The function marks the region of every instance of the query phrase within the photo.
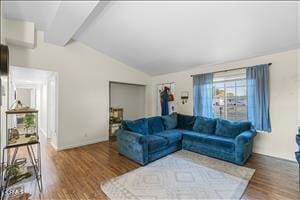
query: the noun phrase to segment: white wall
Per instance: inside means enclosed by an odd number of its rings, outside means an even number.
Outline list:
[[[2,13],[3,9],[3,4],[1,0],[0,2],[0,43],[3,44],[4,44],[3,29],[3,11]]]
[[[248,59],[230,63],[207,66],[201,66],[190,70],[153,77],[152,81],[154,90],[152,92],[153,96],[152,103],[153,101],[152,114],[155,114],[155,100],[157,97],[155,87],[157,83],[171,82],[175,82],[176,86],[176,95],[178,112],[180,113],[193,114],[193,85],[191,75],[206,72],[211,72],[226,69],[237,68],[272,62],[273,63],[270,69],[270,110],[272,129],[272,133],[259,133],[255,140],[254,151],[258,153],[269,155],[291,160],[295,160],[294,155],[296,148],[295,137],[297,124],[300,122],[300,112],[299,103],[300,99],[297,93],[300,92],[300,78],[298,57],[300,49],[276,54]],[[182,105],[180,102],[180,95],[182,91],[189,91],[189,99],[187,104]]]
[[[146,74],[110,58],[78,42],[74,41],[70,42],[67,46],[61,47],[45,43],[43,32],[37,32],[37,47],[34,49],[28,49],[17,47],[10,45],[10,61],[11,65],[25,67],[38,68],[53,71],[58,73],[58,129],[57,148],[60,149],[72,147],[105,140],[108,140],[109,108],[109,81],[122,82],[146,85],[146,96],[149,96],[151,92],[151,78]],[[146,105],[150,105],[146,108],[146,113],[150,113],[151,105],[147,100],[151,98],[146,98]]]
[[[298,52],[297,64],[298,62],[298,127],[300,127],[300,103],[299,98],[300,100],[300,49]],[[300,1],[299,3],[299,9],[300,7]],[[300,24],[300,19],[299,22]],[[300,30],[299,33],[300,35]],[[300,16],[300,13],[299,14]],[[300,29],[300,26],[299,27]],[[300,39],[300,36],[299,37]],[[299,150],[300,152],[300,149]]]
[[[47,137],[50,138],[54,138],[56,137],[52,137],[56,135],[57,125],[57,105],[56,107],[57,99],[57,91],[56,76],[54,73],[47,81],[47,91],[48,89],[47,98]]]
[[[146,98],[145,94],[145,86],[131,85],[127,84],[111,83],[110,92],[111,90],[110,103],[111,107],[120,107],[124,109],[123,118],[127,120],[131,120],[141,118],[145,116],[145,102]]]
[[[18,45],[29,48],[34,48],[35,42],[35,24],[31,22],[21,21],[17,20],[3,19],[3,27],[6,27],[3,29],[4,39],[6,43],[7,44],[11,44]]]
[[[48,90],[47,83],[45,83],[40,85],[40,100],[39,98],[40,104],[39,116],[40,122],[40,129],[41,129],[43,134],[47,137],[48,121]]]

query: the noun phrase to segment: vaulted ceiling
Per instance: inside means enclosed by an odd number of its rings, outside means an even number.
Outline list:
[[[220,2],[182,1],[113,1],[109,2],[101,1],[20,1],[3,1],[3,8],[5,18],[30,21],[35,23],[38,30],[45,31],[45,38],[46,42],[64,46],[72,39],[83,43],[119,61],[143,71],[151,75],[156,75],[179,71],[201,65],[237,60],[292,49],[299,47],[299,2]]]

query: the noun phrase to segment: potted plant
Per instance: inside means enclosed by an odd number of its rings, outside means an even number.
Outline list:
[[[35,119],[35,115],[31,113],[30,114],[26,114],[24,118],[24,126],[26,130],[25,138],[26,137],[30,137],[31,135],[28,130],[31,128],[35,128],[36,126]]]
[[[6,176],[4,180],[7,181],[9,181],[9,185],[12,185],[25,179],[30,177],[32,174],[29,172],[22,173],[22,170],[21,170],[19,165],[18,164],[14,164],[16,165],[13,165],[6,167]]]

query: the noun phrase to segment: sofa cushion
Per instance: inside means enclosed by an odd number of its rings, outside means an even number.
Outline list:
[[[230,153],[234,151],[235,147],[235,143],[234,139],[226,137],[217,136],[212,134],[201,133],[189,131],[184,131],[183,134],[183,140],[188,143],[191,143],[191,145],[201,146],[201,148],[205,148],[210,149],[213,151],[220,151]]]
[[[221,151],[230,153],[234,152],[235,148],[235,143],[234,139],[230,138],[223,137],[215,135],[209,135],[205,138],[205,142],[207,145],[211,145],[212,148],[217,149]]]
[[[234,138],[238,135],[243,132],[251,129],[251,122],[243,121],[231,121],[220,119],[218,119],[217,122],[215,134],[219,136]]]
[[[158,150],[163,146],[166,146],[168,144],[168,140],[160,136],[156,135],[147,135],[145,139],[148,145],[149,154],[150,153],[154,152]]]
[[[215,132],[215,131],[217,120],[213,118],[209,118],[200,116],[197,116],[193,127],[193,131],[205,133],[212,134],[216,133]]]
[[[151,117],[147,119],[148,123],[148,130],[149,132],[147,133],[151,134],[158,133],[164,131],[164,127],[161,117],[157,116],[155,117]]]
[[[184,115],[182,114],[178,114],[177,117],[177,128],[182,129],[189,130],[193,130],[194,123],[196,118],[195,116]]]
[[[174,129],[172,130],[168,130],[158,133],[157,133],[154,135],[160,136],[168,140],[168,144],[172,144],[181,140],[182,139],[182,135],[178,130]]]
[[[183,135],[183,139],[186,139],[191,140],[196,142],[197,141],[204,142],[206,137],[210,135],[209,134],[196,132],[192,131],[184,130],[179,130]]]
[[[142,134],[144,135],[148,135],[148,121],[144,118],[136,120],[123,120],[122,123],[122,128],[126,130]]]
[[[162,120],[165,128],[167,130],[176,128],[177,124],[177,113],[173,113],[171,114],[166,116],[162,116]]]

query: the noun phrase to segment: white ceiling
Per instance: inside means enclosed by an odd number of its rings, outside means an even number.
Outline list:
[[[56,14],[56,12],[61,2],[62,1],[2,1],[3,3],[3,8],[4,16],[7,18],[27,21],[34,22],[38,30],[42,30],[44,31],[48,29],[50,25]]]
[[[77,24],[78,30],[70,37],[87,45],[122,62],[145,72],[151,75],[155,75],[178,71],[201,65],[237,60],[291,49],[299,47],[299,39],[297,33],[299,2],[227,2],[173,1],[134,1],[128,2],[124,1],[100,2],[94,9],[90,9],[89,13],[77,13],[82,16],[80,25]],[[54,13],[58,10],[60,2],[4,2],[4,17],[31,21],[37,24],[37,28],[47,31],[52,21],[60,21]],[[67,2],[75,8],[80,2]],[[67,17],[71,23],[75,16],[73,14]],[[81,9],[77,11],[84,10],[81,2]]]

